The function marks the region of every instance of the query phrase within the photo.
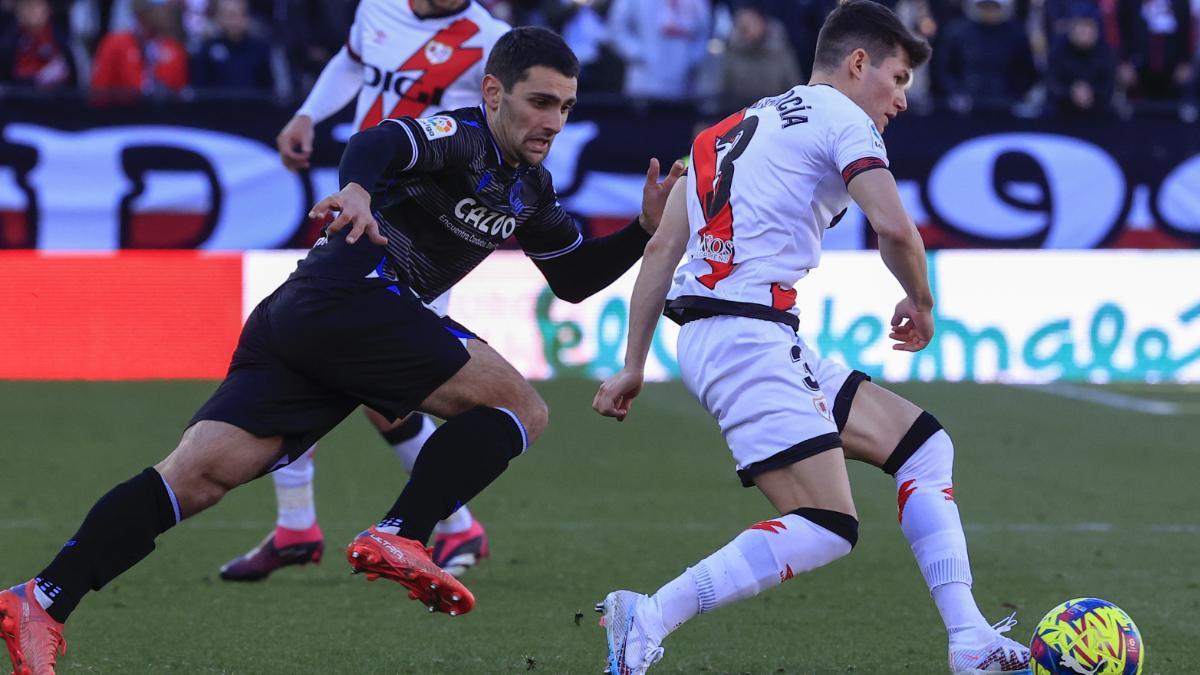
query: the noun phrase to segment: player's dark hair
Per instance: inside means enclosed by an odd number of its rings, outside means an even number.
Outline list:
[[[828,15],[818,35],[814,70],[829,71],[836,69],[845,57],[858,48],[864,49],[870,57],[873,64],[878,65],[899,48],[907,55],[911,67],[915,69],[928,61],[932,49],[925,39],[913,35],[901,22],[892,10],[872,0],[847,0]]]
[[[579,63],[573,51],[557,33],[542,27],[525,26],[512,29],[496,42],[487,61],[485,72],[499,79],[506,91],[511,91],[514,86],[528,77],[529,69],[535,66],[548,67],[567,77],[577,78],[579,73]]]

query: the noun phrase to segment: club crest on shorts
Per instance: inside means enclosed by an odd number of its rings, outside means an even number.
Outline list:
[[[818,396],[813,398],[814,407],[821,416],[828,420],[832,421],[831,412],[827,401],[824,396]]]

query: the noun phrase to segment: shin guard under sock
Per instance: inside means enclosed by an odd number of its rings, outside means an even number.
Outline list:
[[[971,592],[972,576],[966,541],[954,493],[952,478],[954,449],[951,439],[931,415],[922,413],[889,461],[896,483],[900,526],[947,629],[951,634],[969,629],[990,632],[987,622],[979,611]]]
[[[151,553],[155,547],[154,539],[180,521],[179,506],[170,487],[155,469],[149,467],[135,477],[115,487],[97,501],[74,536],[66,543],[52,562],[37,577],[38,589],[51,602],[45,610],[57,621],[64,622],[88,590],[98,590]]]
[[[776,518],[756,524],[745,530],[729,543],[657,591],[652,598],[662,617],[663,637],[697,614],[710,612],[720,607],[754,596],[799,574],[821,567],[849,553],[858,540],[858,521],[847,514],[822,509],[802,508]]]
[[[469,501],[502,474],[510,460],[521,454],[527,446],[526,434],[523,426],[514,414],[504,409],[484,407],[476,407],[443,423],[426,443],[413,467],[410,481],[380,524],[381,528],[394,528],[396,534],[425,543],[429,539],[435,524]]]

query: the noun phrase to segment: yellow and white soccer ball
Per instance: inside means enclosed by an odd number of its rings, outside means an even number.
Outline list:
[[[1140,633],[1128,615],[1114,604],[1097,598],[1081,598],[1068,601],[1051,610],[1037,625],[1031,643],[1031,667],[1033,675],[1141,675],[1145,660],[1145,654]]]

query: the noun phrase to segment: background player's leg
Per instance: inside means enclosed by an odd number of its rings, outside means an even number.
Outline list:
[[[275,461],[281,447],[280,438],[259,438],[224,422],[200,421],[185,431],[178,447],[162,462],[112,489],[93,506],[76,534],[67,543],[48,567],[39,574],[39,601],[54,619],[63,622],[88,590],[98,590],[153,551],[155,538],[184,518],[194,515],[218,502],[229,490],[260,475]]]
[[[973,581],[964,532],[954,494],[952,475],[954,449],[950,437],[933,417],[902,397],[866,381],[854,395],[845,428],[841,432],[848,457],[878,466],[895,478],[898,507],[898,520],[949,634],[952,663],[957,651],[984,659],[986,652],[1009,649],[1008,644],[986,620],[978,608],[971,589]],[[1022,655],[1013,647],[1012,667],[1019,667]]]
[[[277,527],[276,538],[287,540],[278,542],[285,546],[296,541],[304,541],[321,538],[316,511],[313,488],[315,472],[315,453],[317,446],[315,445],[294,461],[272,473],[277,501]]]
[[[227,581],[261,581],[282,567],[320,562],[324,551],[323,534],[317,520],[313,484],[315,472],[315,453],[318,445],[314,445],[301,456],[287,465],[276,470],[271,474],[275,491],[277,507],[277,525],[254,549],[228,562],[220,568],[220,578]]]
[[[515,369],[488,345],[478,340],[469,340],[467,346],[471,358],[454,376],[431,394],[422,405],[422,409],[446,420],[429,438],[413,466],[411,480],[379,526],[380,530],[423,542],[427,541],[436,523],[469,501],[502,473],[511,459],[519,455],[540,435],[548,420],[548,410],[543,400]]]
[[[799,574],[819,568],[849,553],[857,541],[858,526],[842,450],[834,448],[788,466],[759,474],[754,481],[781,515],[751,526],[730,542],[648,597],[627,591],[618,591],[608,595],[603,608],[606,623],[623,621],[624,625],[608,625],[613,672],[626,672],[621,668],[648,665],[659,659],[661,640],[693,617],[754,596]]]

